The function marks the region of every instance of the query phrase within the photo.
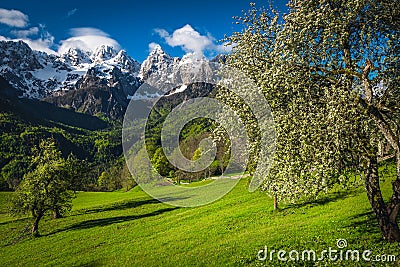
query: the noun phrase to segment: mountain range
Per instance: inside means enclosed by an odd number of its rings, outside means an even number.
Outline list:
[[[0,74],[15,90],[19,98],[37,99],[42,100],[57,106],[92,115],[101,114],[113,119],[118,119],[122,118],[129,102],[133,97],[148,98],[164,94],[172,90],[185,90],[183,85],[190,84],[194,78],[195,73],[210,73],[210,63],[219,60],[220,56],[210,61],[205,58],[189,53],[181,58],[169,56],[160,46],[156,45],[145,60],[141,63],[135,60],[124,50],[117,50],[110,46],[101,45],[93,51],[85,51],[77,49],[70,49],[63,54],[56,55],[32,50],[24,41],[0,41]],[[134,96],[136,91],[144,83],[148,83],[157,90],[138,96]],[[179,89],[175,88],[179,84]]]

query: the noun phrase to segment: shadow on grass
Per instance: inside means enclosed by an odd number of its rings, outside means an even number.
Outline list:
[[[347,227],[352,229],[354,232],[354,230],[363,234],[364,235],[366,234],[371,235],[378,234],[381,238],[382,239],[376,241],[384,241],[383,237],[382,237],[380,229],[377,218],[373,211],[366,211],[363,213],[361,213],[353,216],[349,218],[349,222],[350,222],[347,226]],[[397,221],[399,224],[400,220],[400,213],[397,218]]]
[[[44,236],[48,236],[61,232],[75,230],[89,229],[90,228],[107,226],[113,224],[125,222],[140,219],[159,215],[179,208],[175,207],[173,208],[166,208],[157,210],[149,213],[138,215],[124,216],[120,216],[105,218],[96,219],[83,221],[78,223],[76,223],[68,227],[54,231],[48,234],[42,235]]]
[[[22,217],[24,218],[19,218],[13,219],[15,218],[2,222],[0,222],[0,226],[2,225],[6,225],[11,223],[15,223],[29,220],[30,219],[32,218],[28,217]]]
[[[139,215],[124,216],[120,216],[108,218],[103,218],[99,219],[89,220],[78,223],[75,224],[65,229],[68,230],[73,230],[86,229],[96,227],[100,227],[109,225],[138,219],[155,216],[177,209],[178,208],[165,208],[148,213]]]
[[[71,226],[57,230],[43,236],[47,236],[52,235],[60,232],[73,230],[86,229],[96,227],[100,227],[123,222],[144,218],[154,216],[160,215],[160,214],[178,209],[177,207],[171,207],[157,210],[150,213],[138,215],[124,216],[119,216],[106,218],[94,219],[76,223]],[[158,204],[163,203],[156,199],[148,199],[139,201],[135,200],[121,202],[114,204],[110,206],[93,208],[91,209],[84,209],[77,212],[79,213],[69,216],[75,216],[87,214],[92,213],[98,213],[110,211],[130,209],[145,205],[152,204]],[[185,198],[172,198],[168,197],[161,200],[166,201],[180,200]]]
[[[105,212],[109,211],[122,210],[134,208],[144,205],[151,204],[157,204],[161,202],[155,199],[146,199],[148,200],[143,200],[139,201],[133,200],[125,201],[116,203],[111,205],[94,207],[95,208],[84,209],[76,211],[78,213],[74,216],[78,215],[94,213]]]
[[[117,203],[111,205],[95,207],[95,208],[77,210],[66,216],[67,217],[79,216],[81,215],[94,213],[105,212],[109,211],[122,210],[134,208],[144,205],[151,204],[157,204],[161,203],[161,202],[155,199],[147,199],[149,200],[135,201],[133,200],[129,201],[125,201]],[[12,223],[15,223],[19,221],[25,221],[30,218],[21,218],[9,220],[10,221],[1,222],[0,225],[4,225]]]
[[[159,200],[155,199],[150,199],[138,201],[136,200],[132,200],[120,202],[110,205],[108,205],[104,207],[101,206],[93,208],[87,209],[77,210],[75,214],[69,216],[74,216],[93,213],[105,212],[109,211],[122,210],[134,208],[144,205],[153,204],[159,204],[165,201],[175,201],[184,199],[186,198],[175,198],[167,197]]]
[[[366,212],[359,214],[353,216],[349,218],[349,222],[351,222],[346,226],[354,231],[359,232],[364,235],[369,234],[367,235],[378,234],[380,233],[380,229],[375,215],[372,211],[366,211]]]
[[[278,210],[282,211],[295,208],[306,207],[312,207],[316,206],[325,205],[329,203],[334,202],[355,196],[360,193],[359,189],[352,189],[354,190],[342,191],[330,193],[319,198],[314,200],[305,201],[297,204],[289,204],[284,207]]]

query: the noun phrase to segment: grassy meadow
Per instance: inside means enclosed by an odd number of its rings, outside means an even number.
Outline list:
[[[21,232],[32,219],[26,218],[13,219],[7,215],[7,200],[12,193],[0,193],[0,250],[1,266],[102,266],[252,266],[333,266],[394,266],[399,265],[400,244],[387,244],[382,238],[365,193],[362,187],[346,191],[336,191],[322,197],[317,201],[295,205],[280,205],[280,211],[273,211],[273,200],[261,192],[248,193],[247,188],[248,180],[243,178],[235,188],[221,199],[209,205],[193,208],[178,208],[161,203],[148,196],[138,186],[129,192],[80,192],[74,200],[72,211],[64,218],[53,220],[49,216],[42,220],[39,228],[41,236],[36,238],[27,233],[21,236]],[[270,249],[299,250],[312,249],[319,252],[330,247],[336,248],[337,239],[347,239],[348,249],[371,250],[374,254],[397,255],[397,262],[385,263],[380,262],[318,261],[280,262],[275,256],[273,261],[258,261],[257,252],[266,246]],[[390,179],[386,179],[383,187],[387,199],[390,193]],[[19,237],[19,241],[13,242]]]

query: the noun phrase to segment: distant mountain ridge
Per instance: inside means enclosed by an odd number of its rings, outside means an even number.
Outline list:
[[[112,70],[117,69],[126,76],[125,78],[131,80],[130,89],[134,90],[137,86],[138,79],[136,78],[140,68],[140,63],[131,58],[124,50],[118,51],[109,46],[101,45],[94,52],[89,52],[77,49],[70,49],[65,53],[60,55],[46,54],[47,53],[32,50],[27,44],[22,41],[17,42],[9,41],[0,41],[0,75],[4,77],[14,87],[22,91],[22,97],[40,99],[66,90],[82,88],[85,75],[90,74],[95,72],[98,77],[103,79],[105,84],[112,78]]]
[[[19,97],[44,100],[56,105],[92,115],[101,113],[111,118],[122,118],[126,107],[138,88],[145,82],[160,90],[160,94],[167,92],[179,85],[189,83],[194,78],[191,69],[200,67],[207,74],[210,62],[206,59],[189,53],[182,58],[172,57],[164,51],[160,45],[156,45],[142,64],[129,56],[125,50],[117,50],[110,46],[101,45],[91,52],[78,49],[71,49],[60,55],[49,54],[33,50],[23,41],[0,41],[0,74],[9,84],[15,88]],[[142,97],[150,97],[155,94],[149,94]]]

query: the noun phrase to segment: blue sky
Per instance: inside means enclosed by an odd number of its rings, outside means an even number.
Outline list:
[[[72,46],[83,45],[89,49],[93,46],[104,42],[125,49],[134,58],[139,61],[143,61],[154,43],[158,43],[169,53],[174,56],[181,56],[187,52],[204,53],[207,57],[222,51],[221,44],[217,41],[223,38],[225,34],[230,35],[238,26],[234,25],[232,16],[241,15],[241,11],[249,9],[249,1],[228,0],[178,1],[153,1],[149,0],[131,1],[124,0],[98,1],[73,0],[65,1],[28,1],[2,0],[0,4],[0,39],[25,39],[33,48],[43,50],[51,49],[57,52],[60,48],[64,50]],[[279,10],[286,11],[286,0],[275,0],[274,4]],[[260,1],[253,0],[257,6],[268,6],[268,0]]]

